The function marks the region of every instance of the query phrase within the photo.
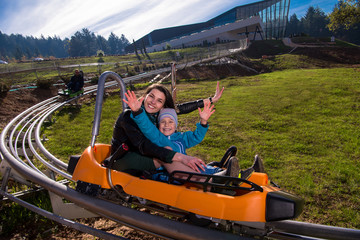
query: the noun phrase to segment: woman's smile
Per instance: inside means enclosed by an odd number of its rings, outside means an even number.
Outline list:
[[[146,112],[151,113],[156,113],[160,111],[163,107],[165,102],[165,98],[166,98],[164,93],[156,89],[153,89],[147,94],[144,100],[144,105]]]

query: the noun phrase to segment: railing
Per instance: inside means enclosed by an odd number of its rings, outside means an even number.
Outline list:
[[[11,86],[20,87],[31,85],[35,85],[39,79],[48,79],[50,74],[55,79],[59,80],[65,76],[70,77],[76,68],[82,70],[86,75],[94,73],[97,74],[107,71],[121,72],[126,73],[126,66],[138,66],[140,72],[137,73],[149,72],[143,68],[143,64],[151,64],[158,69],[163,68],[164,63],[176,62],[177,65],[191,63],[189,62],[201,61],[208,58],[216,58],[220,56],[225,56],[234,54],[234,51],[241,51],[247,48],[247,44],[246,40],[239,41],[220,44],[206,48],[198,48],[197,51],[186,54],[182,54],[180,57],[175,54],[172,56],[170,55],[166,58],[151,59],[151,61],[145,58],[141,60],[141,65],[138,60],[130,61],[109,62],[101,63],[94,63],[70,64],[62,65],[57,61],[32,62],[19,65],[4,64],[0,64],[0,81],[7,81]]]

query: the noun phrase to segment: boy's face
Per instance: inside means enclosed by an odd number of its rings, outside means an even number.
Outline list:
[[[165,136],[169,136],[175,132],[176,130],[176,124],[174,120],[169,117],[164,117],[159,123],[159,128],[160,132],[164,134]]]

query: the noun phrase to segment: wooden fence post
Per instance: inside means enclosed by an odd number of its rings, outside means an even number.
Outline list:
[[[36,78],[37,81],[38,79],[38,75],[35,67],[34,71]]]

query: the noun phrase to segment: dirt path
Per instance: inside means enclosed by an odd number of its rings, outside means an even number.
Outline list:
[[[38,103],[54,96],[57,94],[57,89],[53,88],[48,90],[42,89],[23,89],[15,91],[8,92],[4,98],[0,98],[0,129],[2,129],[14,118],[22,112]]]

